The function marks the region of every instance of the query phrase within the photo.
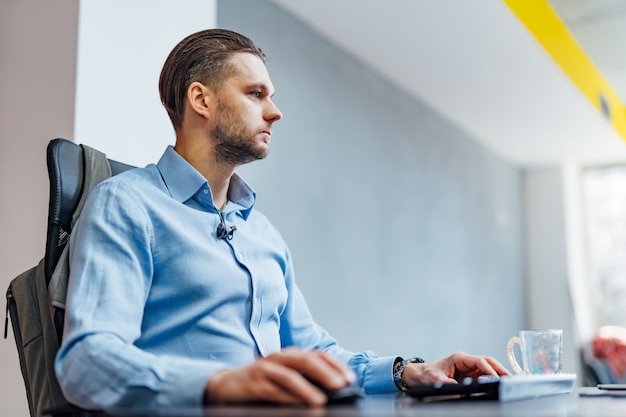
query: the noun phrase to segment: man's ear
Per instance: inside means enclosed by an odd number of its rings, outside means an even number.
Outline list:
[[[210,116],[211,104],[213,97],[211,90],[200,82],[193,82],[189,87],[187,91],[187,100],[192,111],[201,116],[207,118]]]

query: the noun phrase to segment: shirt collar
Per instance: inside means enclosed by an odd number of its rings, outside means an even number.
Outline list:
[[[183,204],[193,197],[202,189],[210,188],[206,179],[190,164],[181,156],[176,152],[172,146],[168,146],[157,165],[165,184],[173,198]],[[228,193],[229,204],[234,203],[235,209],[240,211],[245,220],[247,219],[254,205],[256,198],[256,194],[252,188],[240,177],[236,173],[231,178]]]

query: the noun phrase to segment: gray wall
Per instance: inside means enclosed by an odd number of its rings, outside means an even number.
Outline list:
[[[48,141],[55,136],[72,137],[73,130],[78,6],[78,0],[51,2],[47,0],[18,0],[14,1],[0,1],[0,196],[0,226],[3,236],[0,240],[0,294],[4,294],[12,278],[38,262],[44,254],[48,205],[48,180],[46,168],[45,151]],[[12,332],[8,331],[8,340],[0,340],[0,400],[2,416],[20,417],[28,414],[26,396],[19,368],[18,357]]]
[[[489,354],[504,362],[506,340],[525,326],[524,292],[523,179],[521,170],[478,144],[473,138],[323,38],[279,7],[267,1],[228,0],[218,2],[218,26],[246,33],[260,45],[268,56],[268,68],[277,91],[275,99],[285,118],[277,123],[269,159],[243,167],[239,172],[258,192],[258,207],[274,222],[290,245],[299,283],[317,320],[349,349],[372,349],[381,354],[419,355],[433,360],[458,350]]]

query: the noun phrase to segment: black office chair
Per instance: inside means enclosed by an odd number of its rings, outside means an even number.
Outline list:
[[[72,227],[72,219],[82,195],[83,183],[85,176],[85,170],[82,147],[68,140],[59,138],[51,141],[47,148],[47,162],[50,185],[50,193],[45,256],[45,271],[47,283],[49,282],[63,250],[69,238]],[[134,167],[109,159],[111,174],[115,175]]]
[[[82,197],[85,180],[89,174],[85,165],[82,147],[68,140],[59,138],[51,141],[47,148],[47,162],[50,185],[50,192],[45,257],[45,270],[46,284],[49,285],[52,276],[71,234],[74,216]],[[63,328],[64,314],[64,309],[55,309],[53,318],[60,343]],[[108,159],[112,176],[135,167],[130,165]]]

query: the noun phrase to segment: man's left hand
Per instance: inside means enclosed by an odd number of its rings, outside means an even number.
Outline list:
[[[455,384],[469,377],[475,379],[482,375],[498,376],[510,374],[508,370],[493,358],[486,356],[471,355],[463,352],[457,352],[447,357],[434,362],[426,363],[411,363],[406,366],[402,375],[402,380],[405,385],[409,387],[423,385],[431,385],[436,383],[451,384]]]

